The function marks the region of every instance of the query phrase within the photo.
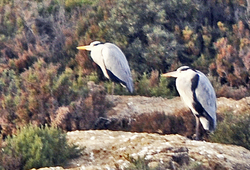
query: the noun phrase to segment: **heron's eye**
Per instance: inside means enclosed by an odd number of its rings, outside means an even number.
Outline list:
[[[183,68],[179,71],[185,71],[191,68],[188,67],[184,67],[186,68]]]
[[[182,67],[184,68],[180,68],[179,72],[186,71],[190,69],[189,67]]]
[[[92,45],[95,46],[100,45],[101,44],[105,44],[100,42],[96,42]]]

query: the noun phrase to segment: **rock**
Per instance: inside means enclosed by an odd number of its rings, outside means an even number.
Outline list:
[[[100,130],[90,130],[86,131],[74,131],[66,133],[69,142],[86,148],[84,151],[84,155],[76,159],[71,160],[66,167],[51,167],[43,170],[55,169],[86,170],[119,169],[123,169],[131,164],[128,158],[140,159],[144,159],[148,162],[148,166],[152,168],[159,167],[162,169],[198,169],[224,169],[228,170],[239,169],[250,169],[250,151],[240,146],[211,143],[203,141],[194,141],[180,135],[161,135],[153,133],[136,133],[120,131]],[[159,97],[125,96],[113,96],[113,100],[108,94],[107,98],[113,103],[113,107],[107,112],[107,117],[98,119],[95,125],[95,129],[102,129],[102,127],[116,127],[129,125],[135,115],[141,115],[156,112],[163,112],[166,114],[176,114],[176,110],[188,110],[179,97],[171,99],[166,99]],[[217,99],[217,111],[218,115],[228,111],[236,114],[241,113],[250,109],[250,97],[235,101],[235,100],[221,97]]]
[[[41,168],[38,170],[64,170],[64,168],[57,166],[59,167],[49,167]],[[30,170],[34,170],[36,169],[32,169]],[[73,170],[73,169],[72,168],[72,170]]]
[[[217,99],[217,103],[218,107],[217,112],[220,113],[225,111],[229,111],[228,110],[233,112],[234,113],[243,113],[248,110],[250,109],[250,97],[243,98],[240,100],[234,100],[229,98],[221,97]]]
[[[107,112],[108,117],[119,117],[119,116],[123,117],[127,117],[135,115],[138,115],[146,113],[151,113],[156,111],[159,112],[163,112],[166,114],[171,114],[175,113],[177,108],[180,110],[187,109],[188,111],[188,109],[181,100],[181,98],[177,97],[170,99],[160,97],[156,97],[134,96],[122,96],[114,95],[113,97],[113,101],[114,107],[113,107]],[[233,112],[234,113],[240,113],[242,112],[250,109],[250,97],[247,97],[240,100],[234,100],[230,98],[220,97],[221,98],[217,98],[217,113],[219,114],[225,111],[225,110],[229,110]],[[110,101],[111,96],[107,95],[107,97]]]
[[[149,163],[150,168],[159,166],[165,169],[177,169],[186,165],[195,162],[203,166],[203,168],[210,169],[250,169],[250,151],[242,147],[215,143],[211,143],[203,141],[195,141],[179,135],[164,135],[144,133],[135,133],[119,131],[97,130],[89,130],[87,131],[78,131],[68,132],[67,135],[69,142],[76,144],[82,147],[86,147],[85,154],[81,157],[70,161],[67,168],[75,168],[77,167],[81,169],[116,169],[118,166],[121,170],[129,166],[130,162],[126,159],[128,155],[136,159],[139,158],[145,158]]]
[[[170,99],[159,97],[155,97],[135,96],[122,96],[114,95],[113,98],[113,103],[115,106],[111,108],[107,114],[110,118],[110,116],[116,117],[114,116],[120,116],[124,117],[128,116],[139,115],[145,113],[149,113],[157,111],[158,112],[165,112],[166,114],[170,114],[174,112],[176,108],[185,109],[185,105],[181,101],[180,97],[175,97],[177,98]],[[107,95],[107,97],[111,102],[111,98],[112,96]]]

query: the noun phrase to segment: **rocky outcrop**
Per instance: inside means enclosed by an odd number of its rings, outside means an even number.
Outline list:
[[[118,131],[98,130],[91,130],[87,131],[80,131],[68,132],[67,136],[70,142],[86,148],[84,152],[86,154],[70,162],[69,167],[73,168],[88,169],[123,169],[129,166],[130,162],[126,158],[128,155],[136,159],[139,157],[144,158],[149,162],[149,166],[154,167],[160,167],[163,169],[179,169],[184,166],[191,165],[195,166],[199,165],[205,169],[250,169],[250,151],[242,147],[215,143],[211,143],[203,141],[195,141],[179,135],[163,135],[143,133],[135,133]]]
[[[151,133],[136,133],[120,131],[100,130],[89,130],[85,131],[76,131],[68,132],[67,135],[69,142],[80,146],[81,147],[86,147],[82,156],[76,159],[70,161],[66,168],[59,167],[46,169],[72,169],[90,170],[115,169],[124,169],[129,166],[131,162],[128,159],[128,157],[138,159],[138,158],[145,159],[150,167],[160,167],[160,169],[195,169],[195,168],[212,170],[215,169],[221,170],[222,169],[231,170],[240,169],[250,169],[250,151],[240,146],[222,144],[191,140],[181,135],[162,135]],[[171,99],[142,97],[138,96],[113,96],[112,100],[114,105],[107,114],[107,121],[112,121],[112,118],[127,118],[132,117],[135,115],[145,114],[157,111],[158,112],[163,112],[166,114],[174,114],[177,108],[181,110],[187,109],[180,99],[179,97]],[[250,97],[248,97],[237,101],[226,98],[219,98],[217,101],[218,108],[217,113],[221,114],[228,111],[236,114],[241,113],[250,109]]]
[[[129,116],[136,114],[137,115],[145,113],[149,113],[157,111],[158,112],[163,112],[166,114],[171,114],[175,113],[177,109],[179,110],[188,109],[181,100],[180,97],[177,97],[170,99],[160,97],[156,97],[134,96],[119,96],[115,95],[112,100],[110,95],[106,97],[111,101],[113,101],[114,105],[107,113],[109,117],[112,116],[120,116],[124,117]],[[250,97],[247,97],[240,100],[234,100],[230,98],[221,97],[217,99],[217,113],[219,114],[225,111],[231,111],[235,113],[240,113],[246,110],[250,109]]]

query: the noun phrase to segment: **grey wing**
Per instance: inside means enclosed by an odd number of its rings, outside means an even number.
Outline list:
[[[205,110],[212,118],[212,119],[216,121],[216,111],[217,107],[216,102],[216,95],[214,89],[209,80],[203,73],[199,72],[198,72],[200,77],[199,79],[199,83],[197,88],[195,92],[196,94],[197,99]]]
[[[125,85],[130,92],[133,92],[133,82],[130,69],[126,58],[122,51],[116,46],[114,44],[106,43],[105,46],[102,51],[103,58],[105,66],[108,71],[112,72],[113,75],[120,80],[121,84]]]

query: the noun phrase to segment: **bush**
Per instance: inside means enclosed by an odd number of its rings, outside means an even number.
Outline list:
[[[245,147],[246,149],[250,149],[250,113],[243,114],[239,115],[237,113],[237,115],[230,113],[226,113],[228,114],[225,114],[223,121],[219,122],[216,130],[214,133],[210,135],[210,140],[213,142],[229,144],[233,144]]]
[[[67,144],[66,135],[59,129],[53,127],[43,126],[40,128],[36,126],[31,125],[27,125],[17,130],[17,135],[13,135],[13,137],[8,136],[6,140],[6,146],[2,147],[1,164],[4,169],[25,169],[38,168],[48,166],[52,166],[63,165],[67,160],[67,159],[79,156],[82,149],[76,149],[76,146]]]
[[[71,68],[66,68],[61,74],[57,74],[58,72],[58,66],[51,64],[46,64],[44,60],[39,60],[34,63],[32,67],[25,71],[20,75],[16,73],[12,70],[6,70],[1,74],[0,83],[0,90],[1,88],[0,97],[0,108],[2,111],[1,118],[4,123],[2,125],[1,133],[5,135],[11,134],[15,126],[20,126],[25,125],[31,122],[34,124],[50,124],[52,119],[57,109],[62,106],[67,106],[76,101],[80,98],[86,98],[88,94],[87,85],[87,80],[79,73],[74,72]]]
[[[150,77],[148,74],[144,73],[141,77],[142,78],[136,78],[138,79],[135,83],[135,90],[138,95],[149,96],[159,96],[172,98],[170,97],[177,95],[176,89],[175,91],[173,88],[173,79],[168,79],[164,77],[161,77],[159,71],[155,70],[153,70],[150,75]]]
[[[161,134],[173,134],[182,133],[186,131],[187,129],[186,125],[183,119],[183,117],[179,116],[171,115],[167,115],[163,112],[157,112],[157,111],[150,114],[142,114],[135,117],[135,120],[137,121],[133,121],[131,124],[131,131],[138,132],[158,133]],[[145,125],[145,122],[149,122],[147,123]]]
[[[146,113],[135,116],[134,119],[136,121],[132,121],[129,127],[130,127],[130,131],[135,132],[145,132],[149,133],[168,134],[179,134],[185,136],[189,138],[192,138],[194,133],[195,133],[195,118],[192,113],[189,109],[185,109],[179,110],[177,109],[174,114],[167,114],[163,112],[159,112],[157,111],[150,113]],[[200,134],[202,138],[206,139],[205,129],[201,128],[200,129]],[[147,122],[146,124],[144,123]]]

